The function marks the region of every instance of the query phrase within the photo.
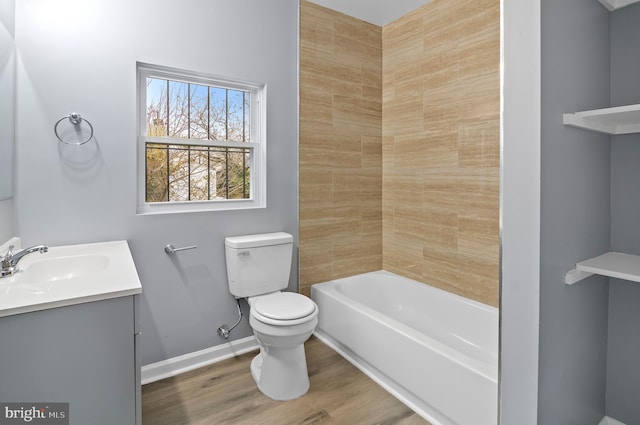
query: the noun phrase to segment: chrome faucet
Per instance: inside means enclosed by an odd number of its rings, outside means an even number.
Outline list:
[[[13,252],[14,245],[11,245],[8,250],[5,256],[0,258],[0,278],[7,277],[12,275],[18,271],[18,263],[27,255],[36,252],[44,253],[48,252],[49,247],[45,245],[39,245],[24,249],[16,253]]]

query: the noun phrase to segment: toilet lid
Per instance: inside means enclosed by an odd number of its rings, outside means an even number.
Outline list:
[[[261,297],[255,301],[254,308],[255,312],[267,318],[279,320],[292,320],[304,317],[313,313],[316,307],[314,302],[305,296],[297,293],[284,292],[282,293],[276,293]]]

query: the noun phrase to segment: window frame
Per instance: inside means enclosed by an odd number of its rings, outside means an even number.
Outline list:
[[[245,82],[191,71],[138,62],[136,66],[137,102],[137,161],[138,173],[137,214],[163,214],[188,212],[234,210],[261,208],[266,208],[266,84]],[[250,149],[250,197],[245,199],[228,199],[206,200],[146,202],[146,143],[239,148]],[[154,78],[250,92],[250,141],[243,142],[151,136],[147,136],[147,78]]]

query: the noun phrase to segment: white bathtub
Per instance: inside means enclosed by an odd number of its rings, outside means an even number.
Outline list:
[[[319,321],[316,336],[333,348],[394,395],[434,425],[497,425],[498,399],[498,310],[494,308],[385,271],[379,271],[313,285],[311,291],[312,297],[319,307]]]

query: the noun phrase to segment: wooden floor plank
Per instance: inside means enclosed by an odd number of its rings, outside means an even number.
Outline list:
[[[313,336],[305,345],[311,387],[308,393],[298,399],[282,402],[271,400],[259,391],[250,373],[250,361],[257,353],[248,353],[222,362],[143,386],[142,393],[143,425],[215,425],[219,424],[260,425],[430,425],[426,421],[392,396],[330,348]]]

